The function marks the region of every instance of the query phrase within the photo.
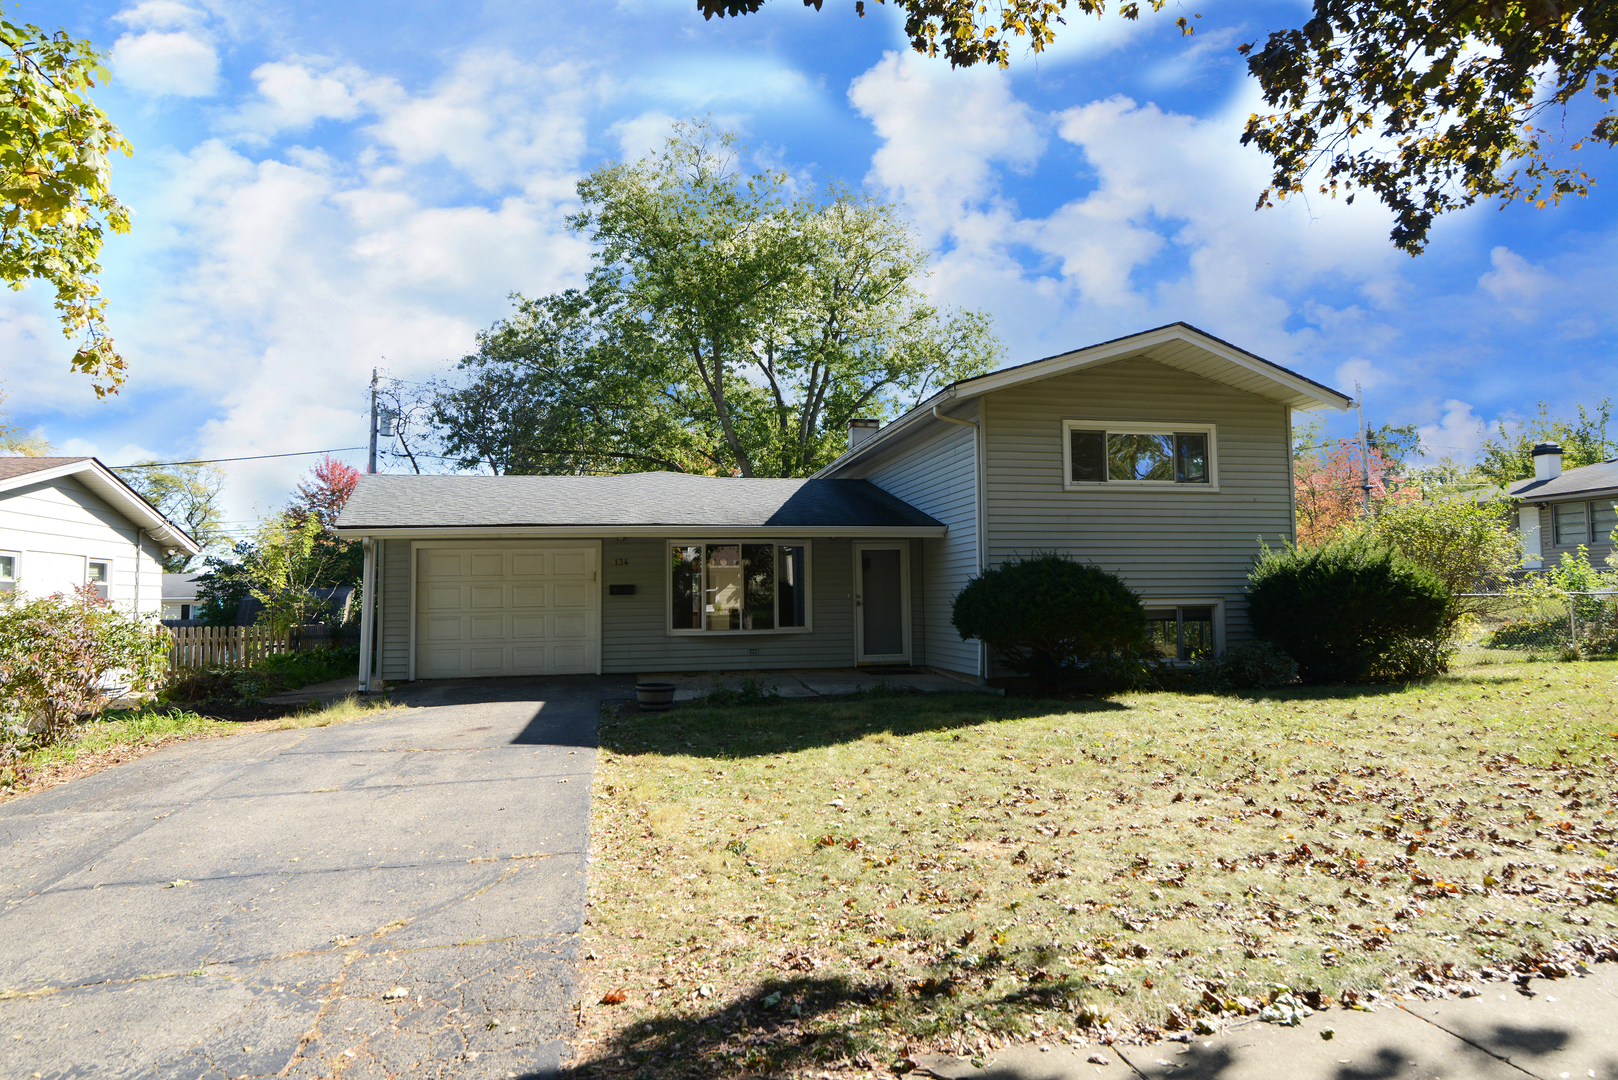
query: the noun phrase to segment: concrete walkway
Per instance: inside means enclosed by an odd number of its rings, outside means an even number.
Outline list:
[[[1618,965],[1600,963],[1586,977],[1532,982],[1527,997],[1510,984],[1484,983],[1478,997],[1463,999],[1384,1001],[1371,1013],[1334,1009],[1306,1018],[1298,1028],[1285,1028],[1253,1021],[1211,1036],[1138,1047],[1025,1046],[1007,1050],[980,1068],[960,1059],[922,1055],[918,1072],[947,1080],[1091,1080],[1098,1076],[1160,1080],[1381,1080],[1618,1080]]]
[[[633,695],[628,679],[573,678],[447,682],[399,688],[393,699],[414,707],[347,724],[176,744],[128,764],[0,807],[0,1077],[312,1078],[549,1076],[561,1064],[576,991],[576,944],[583,920],[590,793],[599,702]]]
[[[725,672],[721,673],[653,673],[636,676],[636,682],[668,682],[676,685],[675,701],[690,701],[704,696],[719,687],[734,689],[751,680],[764,692],[774,692],[785,698],[807,698],[847,695],[885,685],[892,691],[920,693],[954,693],[976,691],[1000,694],[999,690],[986,690],[974,682],[934,672],[847,668]]]
[[[261,700],[266,703],[275,704],[326,704],[358,693],[359,685],[358,675],[311,684],[294,690],[265,696]]]

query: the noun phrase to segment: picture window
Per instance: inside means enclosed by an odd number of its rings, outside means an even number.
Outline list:
[[[1117,484],[1134,486],[1189,485],[1211,488],[1215,485],[1214,453],[1215,429],[1211,426],[1183,425],[1165,426],[1124,424],[1104,426],[1083,421],[1068,421],[1065,425],[1066,486],[1071,489],[1096,484]]]
[[[670,631],[675,633],[802,632],[809,628],[808,545],[720,540],[670,544]]]

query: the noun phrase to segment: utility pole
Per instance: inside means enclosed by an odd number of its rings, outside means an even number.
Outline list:
[[[1366,438],[1366,395],[1359,390],[1359,385],[1357,381],[1354,385],[1354,403],[1359,409],[1359,488],[1366,513],[1366,517],[1370,517],[1370,445]],[[375,445],[375,437],[372,435],[372,445]]]
[[[377,469],[377,369],[371,368],[371,460],[366,466],[367,473],[375,473]],[[1365,427],[1363,422],[1360,427]]]

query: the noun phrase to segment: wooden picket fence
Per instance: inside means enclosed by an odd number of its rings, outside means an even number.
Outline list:
[[[331,641],[326,627],[320,626],[297,627],[279,634],[266,627],[250,626],[179,626],[167,628],[174,639],[170,654],[170,670],[196,670],[250,667],[270,656],[325,646]]]

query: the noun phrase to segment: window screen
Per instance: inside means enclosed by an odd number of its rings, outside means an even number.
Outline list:
[[[1070,433],[1071,465],[1071,482],[1103,482],[1107,475],[1107,441],[1105,431],[1073,429]]]
[[[1554,506],[1554,520],[1555,542],[1557,546],[1570,546],[1588,543],[1588,533],[1585,514],[1586,508],[1584,503],[1567,503]]]
[[[1618,501],[1606,500],[1591,503],[1592,544],[1610,544],[1614,542],[1613,536],[1614,530],[1618,528]]]

